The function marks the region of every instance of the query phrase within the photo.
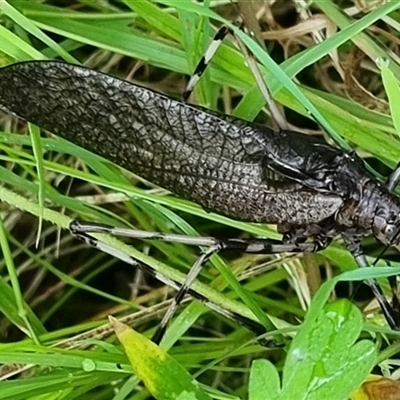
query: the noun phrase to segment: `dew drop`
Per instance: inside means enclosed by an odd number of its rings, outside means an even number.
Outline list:
[[[96,364],[93,360],[89,359],[84,359],[82,362],[82,367],[84,371],[89,372],[94,371],[96,368]]]

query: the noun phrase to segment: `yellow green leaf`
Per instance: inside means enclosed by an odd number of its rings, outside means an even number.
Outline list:
[[[183,398],[189,398],[195,400],[212,400],[194,378],[172,357],[151,341],[142,335],[136,332],[126,325],[111,317],[110,319],[117,336],[122,345],[135,372],[144,383],[149,392],[158,400],[176,400],[178,397]]]

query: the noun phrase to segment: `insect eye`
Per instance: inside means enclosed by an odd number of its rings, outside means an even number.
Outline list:
[[[398,227],[395,225],[388,224],[385,229],[385,236],[390,239],[395,235],[398,230]]]

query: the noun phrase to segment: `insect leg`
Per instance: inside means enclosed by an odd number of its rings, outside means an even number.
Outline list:
[[[151,232],[121,228],[117,228],[102,224],[96,224],[88,222],[81,222],[76,220],[71,223],[70,228],[72,234],[92,246],[102,251],[114,256],[131,265],[138,266],[144,265],[118,249],[108,246],[92,236],[88,233],[103,233],[140,239],[149,239],[183,243],[189,245],[194,245],[208,248],[196,261],[191,268],[185,280],[181,286],[153,270],[148,271],[150,267],[146,266],[145,270],[149,272],[157,279],[164,283],[173,287],[178,290],[172,302],[162,320],[152,339],[156,344],[160,343],[165,333],[167,327],[180,303],[186,294],[193,294],[190,288],[194,281],[200,273],[202,267],[212,255],[222,250],[240,250],[244,252],[261,254],[265,253],[269,254],[287,252],[312,252],[320,250],[320,243],[302,243],[296,244],[288,243],[274,242],[268,239],[219,239],[212,237],[193,237],[182,235],[172,234],[168,235],[157,232]],[[261,332],[259,324],[256,334],[265,333],[265,327]],[[240,324],[248,326],[249,324],[239,320]]]
[[[396,330],[400,329],[400,321],[395,312],[393,308],[389,303],[386,298],[377,280],[373,279],[368,279],[367,282],[371,289],[378,302],[387,322],[391,329]],[[367,260],[362,250],[361,244],[359,240],[342,234],[342,236],[349,250],[352,254],[359,268],[371,267]]]
[[[398,330],[400,326],[400,322],[397,317],[392,307],[387,300],[378,282],[374,279],[370,279],[367,281],[382,310],[383,313],[390,327],[394,330]],[[365,267],[369,267],[369,265],[364,254],[360,254],[354,257],[359,267],[363,268]]]
[[[193,265],[188,273],[184,282],[179,289],[176,294],[165,314],[160,324],[152,338],[152,341],[157,344],[159,344],[164,336],[167,328],[172,318],[181,302],[185,296],[189,291],[192,284],[199,274],[203,266],[208,260],[211,256],[221,250],[222,246],[221,245],[217,245],[211,247],[204,252],[196,261]]]
[[[246,251],[256,244],[251,241],[248,243],[239,241],[235,242],[233,239],[221,240],[216,244],[209,247],[196,261],[191,268],[184,282],[176,294],[171,304],[165,314],[157,330],[151,339],[157,344],[160,343],[174,314],[182,300],[189,290],[194,281],[200,273],[203,266],[209,259],[212,255],[217,253],[222,250],[234,250],[238,249]],[[263,244],[263,250],[266,251],[268,250],[267,242]],[[270,250],[274,249],[270,243]],[[216,241],[218,239],[210,238]],[[274,250],[282,250],[276,248]]]
[[[74,236],[83,241],[90,246],[119,259],[120,260],[134,267],[138,267],[161,282],[175,289],[179,293],[182,289],[181,283],[161,274],[150,266],[133,258],[128,254],[116,248],[105,243],[91,235],[78,229],[79,230],[71,231]],[[257,335],[261,335],[266,333],[265,327],[256,321],[245,316],[234,312],[228,309],[224,308],[208,299],[200,293],[188,287],[187,293],[194,298],[202,303],[210,309],[225,317],[238,323]],[[202,263],[201,259],[197,260],[194,266],[199,263],[203,264],[206,260],[203,258],[207,258],[207,254],[202,256],[203,261]],[[265,346],[270,346],[272,342],[267,340],[262,342]],[[187,282],[187,278],[183,285]],[[179,305],[178,303],[175,307]]]
[[[127,237],[144,240],[159,240],[167,242],[174,242],[188,245],[206,247],[218,246],[222,244],[223,249],[240,250],[247,253],[262,254],[278,254],[284,252],[294,253],[307,252],[315,252],[320,250],[326,246],[319,242],[321,241],[301,243],[285,243],[281,241],[275,241],[271,239],[251,239],[229,238],[203,237],[174,234],[164,234],[160,232],[156,232],[114,227],[105,224],[101,224],[83,221],[74,220],[70,225],[70,229],[72,234],[79,237],[80,234],[97,233],[105,233],[117,236]]]

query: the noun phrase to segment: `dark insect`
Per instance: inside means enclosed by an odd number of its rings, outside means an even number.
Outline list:
[[[327,246],[335,236],[341,235],[360,267],[368,266],[361,245],[362,236],[373,235],[386,245],[399,244],[400,199],[390,192],[397,183],[396,172],[385,188],[366,171],[362,160],[354,154],[347,154],[312,137],[288,130],[276,131],[232,117],[218,114],[174,100],[145,88],[87,68],[55,61],[33,61],[10,65],[0,69],[0,104],[1,108],[98,154],[160,186],[216,212],[241,220],[276,224],[283,235],[283,243],[278,251],[317,251]],[[217,250],[235,246],[245,251],[273,252],[277,250],[266,241],[220,240]],[[371,286],[378,299],[390,326],[397,329],[399,322],[376,282],[370,281]]]

